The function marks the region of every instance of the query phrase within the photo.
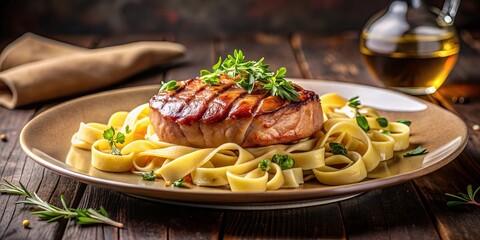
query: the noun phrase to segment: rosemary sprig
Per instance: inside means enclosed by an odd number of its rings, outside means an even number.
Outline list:
[[[285,77],[287,70],[283,67],[279,68],[276,72],[268,70],[269,65],[264,63],[264,57],[257,61],[245,61],[245,57],[242,51],[238,50],[234,50],[234,55],[229,55],[224,60],[220,57],[218,62],[212,67],[212,71],[206,70],[205,69],[200,71],[200,78],[203,83],[213,85],[220,84],[220,75],[226,75],[235,81],[238,86],[244,88],[249,94],[259,85],[264,89],[269,91],[272,96],[278,96],[287,100],[297,102],[300,94],[296,91],[291,82],[286,80]]]
[[[467,194],[463,193],[458,193],[457,195],[449,193],[445,193],[447,196],[458,199],[457,201],[448,201],[447,204],[449,206],[465,205],[472,204],[470,205],[480,206],[480,203],[475,200],[475,195],[479,192],[480,188],[480,185],[474,192],[471,184],[467,186]]]
[[[0,189],[0,193],[25,196],[25,200],[16,202],[16,204],[22,203],[36,206],[43,211],[38,211],[32,212],[33,215],[37,215],[42,221],[53,222],[63,218],[66,219],[71,219],[75,220],[77,224],[82,225],[98,224],[101,223],[111,225],[117,227],[122,228],[124,224],[111,220],[113,219],[108,218],[108,213],[102,206],[98,211],[91,208],[85,209],[80,209],[68,208],[66,202],[65,197],[61,194],[60,199],[62,204],[62,208],[50,204],[40,198],[35,192],[30,193],[20,181],[20,186],[16,186],[4,179],[3,178],[4,183],[0,183],[0,185],[5,186],[5,189]]]

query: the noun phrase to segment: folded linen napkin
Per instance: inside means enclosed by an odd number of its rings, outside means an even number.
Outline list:
[[[31,34],[26,34],[15,41],[5,48],[0,57],[0,104],[11,109],[28,104],[89,91],[110,85],[121,81],[134,74],[176,58],[184,54],[186,50],[184,46],[176,43],[166,42],[138,42],[122,45],[89,50],[44,38]]]

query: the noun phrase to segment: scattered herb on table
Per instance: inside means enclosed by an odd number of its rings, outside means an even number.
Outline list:
[[[42,220],[49,222],[53,222],[62,219],[71,219],[75,220],[77,224],[82,225],[98,224],[101,223],[111,225],[117,227],[123,227],[123,224],[112,220],[113,219],[108,218],[108,213],[102,206],[98,211],[91,208],[85,209],[68,208],[66,202],[65,197],[61,194],[60,199],[62,204],[62,208],[50,204],[43,200],[35,193],[31,194],[20,181],[20,186],[16,186],[4,179],[4,183],[0,183],[0,185],[5,186],[5,189],[0,189],[0,193],[25,196],[25,200],[16,202],[16,204],[22,203],[36,206],[43,211],[36,211],[31,213],[37,216]]]
[[[265,160],[260,160],[258,164],[258,168],[259,168],[263,171],[269,171],[270,169],[270,163],[271,161],[267,159],[263,159]]]
[[[388,127],[388,120],[386,118],[382,117],[378,118],[376,118],[376,120],[380,126],[386,128],[384,127]]]
[[[403,157],[408,157],[420,155],[428,153],[427,149],[424,148],[420,146],[417,147],[417,148],[409,152],[404,154]]]
[[[356,117],[356,121],[358,125],[359,126],[366,132],[368,132],[370,129],[370,125],[369,127],[368,121],[364,116],[358,115]]]
[[[444,194],[448,196],[459,200],[453,201],[448,201],[447,204],[449,206],[465,205],[472,204],[470,205],[480,206],[480,203],[475,200],[475,196],[479,192],[480,188],[480,185],[474,192],[472,186],[471,184],[467,186],[467,194],[463,193],[458,193],[457,195],[449,193]]]
[[[275,154],[272,158],[272,162],[273,162],[279,165],[282,170],[289,169],[294,167],[295,163],[294,159],[287,155],[281,155]]]
[[[143,180],[148,181],[154,181],[158,178],[157,177],[153,170],[150,172],[140,173],[141,176]]]
[[[330,141],[329,145],[332,150],[332,153],[335,155],[342,155],[347,157],[348,155],[347,150],[341,143],[331,142]]]
[[[408,126],[412,125],[411,124],[411,121],[409,120],[404,119],[400,119],[396,121],[396,122],[404,124]]]
[[[121,144],[125,142],[125,135],[122,133],[121,132],[115,133],[115,129],[112,127],[108,128],[110,129],[105,130],[103,134],[103,138],[107,140],[110,146],[110,153],[113,155],[121,155],[121,151],[118,148],[116,144]]]
[[[241,50],[234,50],[234,55],[228,55],[222,63],[222,58],[220,57],[218,62],[212,67],[212,71],[206,70],[205,69],[200,71],[200,78],[203,83],[213,85],[220,84],[220,75],[226,75],[235,81],[238,86],[243,88],[250,94],[258,84],[264,89],[268,90],[272,96],[278,96],[284,99],[295,102],[298,101],[299,94],[295,89],[291,82],[286,80],[285,77],[287,71],[286,68],[282,67],[275,71],[271,71],[268,69],[269,65],[264,63],[264,57],[257,61],[245,61],[245,56]]]

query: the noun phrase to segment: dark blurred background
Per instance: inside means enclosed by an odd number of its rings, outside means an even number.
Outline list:
[[[250,32],[258,32],[287,34],[295,32],[331,33],[349,30],[360,30],[369,16],[387,6],[390,1],[380,0],[355,1],[349,0],[256,0],[229,1],[187,0],[116,0],[0,0],[0,37],[16,37],[26,32],[33,32],[39,34],[87,34],[114,35],[148,33],[177,33],[201,35],[237,32],[241,33]],[[460,29],[480,29],[480,0],[462,0],[455,26]],[[429,0],[423,2],[433,6],[441,7],[443,1]]]

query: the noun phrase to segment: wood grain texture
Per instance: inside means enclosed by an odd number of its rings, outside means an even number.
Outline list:
[[[226,239],[311,239],[315,238],[322,239],[341,239],[345,238],[345,231],[343,225],[339,207],[337,203],[327,205],[294,209],[263,211],[227,211],[225,214],[223,237]]]

